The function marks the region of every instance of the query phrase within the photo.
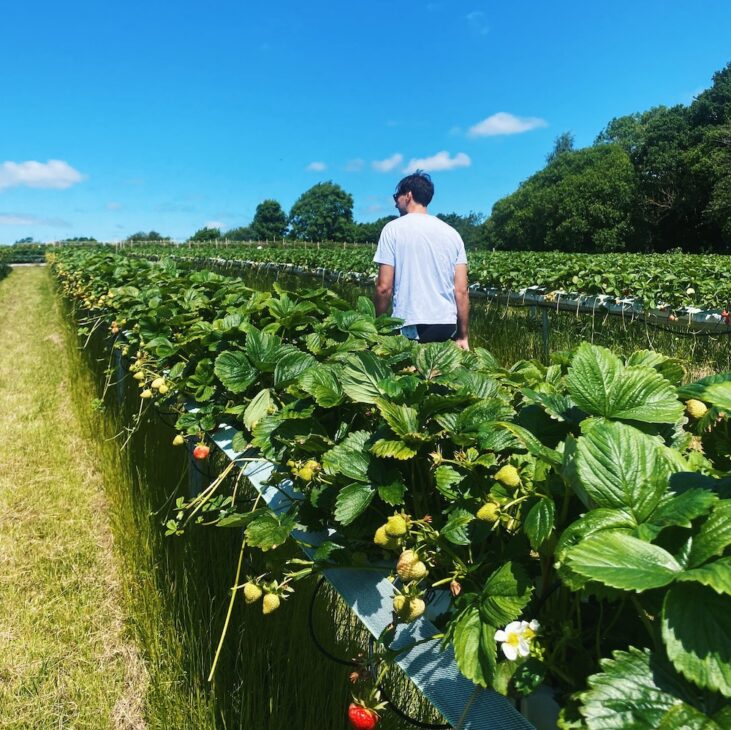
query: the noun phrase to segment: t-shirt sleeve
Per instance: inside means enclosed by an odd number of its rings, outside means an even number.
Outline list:
[[[376,251],[373,260],[375,263],[395,266],[395,259],[394,242],[393,237],[388,230],[388,226],[385,226],[381,233]]]
[[[464,243],[459,233],[457,234],[458,244],[457,258],[456,259],[455,264],[468,264]]]

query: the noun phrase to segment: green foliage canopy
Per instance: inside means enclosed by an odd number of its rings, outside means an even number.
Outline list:
[[[347,240],[352,227],[353,217],[353,197],[335,183],[329,181],[316,184],[300,196],[293,206],[289,215],[290,232],[293,238],[301,240],[321,241],[328,240]]]

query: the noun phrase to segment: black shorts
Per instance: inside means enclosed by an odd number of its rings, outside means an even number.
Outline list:
[[[418,324],[416,327],[418,334],[418,340],[420,343],[441,342],[453,339],[456,337],[457,328],[456,324]]]

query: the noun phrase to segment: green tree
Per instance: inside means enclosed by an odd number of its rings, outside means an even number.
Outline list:
[[[555,139],[553,148],[546,159],[547,163],[550,163],[558,157],[561,153],[572,151],[574,148],[574,136],[569,132],[564,132]]]
[[[208,242],[218,240],[222,238],[221,229],[219,228],[204,227],[204,228],[199,229],[187,240],[191,242]]]
[[[634,237],[634,222],[636,217],[637,183],[629,155],[617,144],[607,144],[602,146],[561,153],[553,162],[521,184],[516,192],[497,202],[486,225],[487,244],[496,248],[577,251],[617,251],[631,247]]]
[[[466,215],[461,215],[456,213],[442,214],[436,216],[457,230],[463,240],[466,248],[476,248],[485,244],[484,229],[484,223],[485,217],[482,213],[471,212]]]
[[[377,243],[379,239],[382,230],[385,225],[398,216],[385,216],[371,222],[357,222],[352,224],[351,234],[349,239],[356,243]]]
[[[316,184],[300,196],[291,209],[289,219],[290,235],[296,239],[317,241],[332,240],[348,240],[353,220],[353,197],[338,185],[330,181]]]
[[[237,227],[224,232],[222,238],[233,241],[248,241],[256,239],[251,227],[247,226]]]
[[[258,240],[270,240],[283,238],[286,233],[288,223],[286,214],[278,201],[272,199],[268,199],[261,202],[257,207],[251,226],[254,238]]]
[[[126,238],[125,240],[129,242],[150,241],[167,241],[171,240],[170,237],[165,237],[155,230],[152,230],[148,232],[141,231],[134,233]]]

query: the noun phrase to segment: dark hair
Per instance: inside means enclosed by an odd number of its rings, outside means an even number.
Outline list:
[[[396,188],[396,194],[399,195],[411,192],[414,201],[419,204],[424,206],[428,206],[432,199],[434,194],[434,186],[429,174],[417,169],[414,173],[403,178],[398,184]]]

